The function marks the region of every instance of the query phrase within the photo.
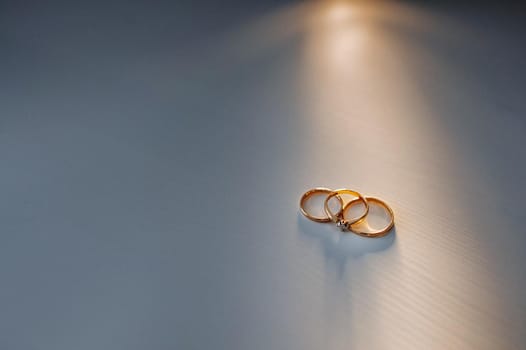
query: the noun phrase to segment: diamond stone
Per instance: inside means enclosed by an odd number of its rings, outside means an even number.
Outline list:
[[[348,229],[348,223],[344,220],[340,220],[338,221],[336,226],[343,232],[347,231]]]

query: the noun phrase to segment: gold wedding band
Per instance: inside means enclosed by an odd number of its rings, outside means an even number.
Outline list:
[[[335,222],[341,231],[350,231],[360,236],[373,238],[380,237],[387,235],[394,226],[394,211],[383,201],[374,197],[365,197],[356,191],[348,189],[343,189],[333,190],[326,188],[314,188],[304,193],[300,200],[300,211],[304,216],[313,221],[325,223],[326,222]],[[387,225],[382,229],[370,231],[364,231],[359,228],[358,224],[365,220],[369,212],[369,202],[373,202],[385,208],[389,215],[390,219]],[[323,193],[327,194],[324,203],[324,210],[327,217],[319,217],[311,215],[305,208],[305,204],[310,197],[319,193]],[[358,217],[348,221],[345,217],[347,210],[358,202],[363,203],[365,208],[364,213]],[[329,201],[335,196],[340,204],[339,210],[334,214],[329,207]],[[340,195],[348,194],[356,197],[344,205],[343,199]]]
[[[361,231],[351,226],[361,222],[365,219],[365,217],[349,225],[349,230],[358,235],[365,237],[376,238],[384,236],[393,228],[394,224],[394,213],[392,209],[383,201],[377,198],[371,197],[364,197],[369,202],[374,202],[378,204],[386,209],[390,217],[390,221],[386,227],[379,230],[373,231]],[[348,202],[344,207],[342,211],[342,219],[347,209],[361,200],[357,198]]]
[[[324,209],[328,217],[334,222],[336,222],[341,231],[347,231],[351,225],[358,222],[363,220],[367,215],[369,210],[369,206],[366,199],[358,192],[353,190],[347,189],[339,189],[331,192],[326,198],[324,204]],[[360,201],[364,204],[365,208],[364,213],[359,217],[352,220],[346,220],[343,216],[345,207],[341,207],[340,211],[336,214],[332,213],[329,206],[329,202],[331,198],[342,194],[347,194],[352,195],[358,197],[352,201]]]
[[[329,195],[333,192],[331,189],[325,188],[316,188],[309,190],[303,194],[300,200],[300,209],[302,214],[309,219],[313,221],[318,222],[324,223],[332,221],[331,217],[328,216],[324,217],[317,217],[309,214],[305,208],[305,204],[308,199],[315,194],[321,193],[325,193]],[[340,204],[340,209],[336,215],[340,216],[342,213],[344,205],[343,206],[343,201],[339,195],[335,194],[331,198],[335,196]]]

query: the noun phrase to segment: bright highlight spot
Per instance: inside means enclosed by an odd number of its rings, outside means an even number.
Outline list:
[[[327,19],[331,22],[344,22],[350,20],[352,16],[352,11],[351,6],[347,3],[342,3],[336,3],[332,5],[329,6],[327,14]]]

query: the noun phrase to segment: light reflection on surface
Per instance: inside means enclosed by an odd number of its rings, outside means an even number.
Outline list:
[[[329,5],[326,12],[327,12],[326,19],[327,17],[327,22],[332,24],[337,23],[346,22],[352,19],[352,7],[350,3],[342,1],[340,2],[336,2]]]
[[[454,123],[428,94],[437,87],[455,85],[457,81],[448,65],[429,52],[443,50],[444,41],[460,28],[433,13],[403,3],[365,2],[318,2],[289,7],[281,13],[275,13],[259,23],[258,33],[266,44],[285,47],[286,41],[275,28],[285,28],[288,38],[301,38],[301,74],[298,78],[303,114],[296,122],[304,132],[304,160],[311,181],[316,185],[365,189],[363,194],[383,197],[395,210],[397,226],[396,240],[371,251],[353,243],[350,238],[331,233],[329,238],[319,233],[326,260],[326,276],[322,287],[327,298],[339,298],[342,308],[325,314],[325,320],[338,319],[342,321],[331,333],[328,343],[337,347],[351,344],[361,348],[408,347],[409,343],[421,348],[437,340],[458,348],[481,343],[480,332],[485,332],[485,341],[499,347],[502,334],[507,334],[505,327],[484,320],[483,314],[498,312],[503,304],[493,295],[480,293],[480,283],[492,289],[486,270],[477,264],[487,252],[484,246],[477,242],[476,231],[486,228],[474,219],[466,196],[462,195],[466,186],[483,186],[475,167],[469,160],[455,155],[460,144],[451,138],[450,124]],[[299,218],[300,231],[307,232],[308,240],[317,235],[314,223],[304,222]],[[382,338],[372,337],[367,324],[375,324],[385,330]],[[331,258],[337,261],[338,277],[331,277]],[[477,302],[485,307],[474,307],[470,298],[478,294]],[[443,217],[455,221],[455,226],[442,224]],[[422,334],[409,341],[408,334],[412,331]],[[373,261],[369,253],[378,253]],[[266,29],[272,39],[265,38]]]
[[[312,2],[304,1],[236,2],[239,7],[210,2],[206,9],[184,2],[133,2],[133,6],[65,6],[59,2],[23,7],[8,0],[2,8],[2,58],[0,87],[2,124],[2,252],[2,343],[14,348],[85,349],[113,348],[280,349],[517,349],[526,342],[524,296],[526,164],[524,78],[526,74],[523,23],[473,6],[462,13],[454,2],[426,7],[415,1]],[[309,222],[298,213],[298,200],[304,190],[317,186],[336,188],[347,186],[387,201],[395,210],[396,232],[376,241],[340,232],[333,226]]]
[[[369,189],[392,199],[397,213],[397,240],[389,255],[397,255],[398,263],[388,268],[396,277],[378,275],[378,271],[365,263],[358,268],[371,271],[360,275],[359,279],[350,278],[347,286],[353,295],[349,297],[354,320],[360,324],[388,324],[395,321],[406,329],[430,330],[431,323],[422,313],[436,315],[435,321],[453,324],[463,332],[454,332],[448,327],[434,329],[433,335],[459,347],[465,346],[465,334],[472,340],[477,338],[478,328],[491,329],[492,324],[476,321],[482,310],[470,307],[470,295],[477,293],[477,285],[463,282],[455,276],[472,276],[474,266],[468,267],[464,262],[465,252],[446,246],[444,251],[434,250],[418,263],[438,281],[464,289],[468,293],[461,297],[450,291],[446,292],[433,282],[423,288],[407,267],[415,250],[430,251],[426,243],[419,247],[417,240],[407,240],[408,231],[416,235],[441,233],[427,239],[441,245],[445,237],[462,246],[474,240],[468,230],[462,237],[452,231],[445,235],[442,230],[429,230],[415,231],[408,219],[414,207],[424,216],[433,215],[448,217],[452,211],[462,214],[464,227],[477,227],[465,205],[448,201],[450,195],[462,192],[462,180],[450,182],[447,193],[437,193],[436,188],[426,186],[421,175],[440,181],[452,178],[452,172],[467,166],[448,156],[455,151],[441,122],[443,116],[429,108],[427,98],[420,90],[420,76],[415,76],[415,68],[424,63],[430,66],[436,65],[418,41],[411,36],[412,31],[425,32],[433,29],[433,19],[430,14],[418,12],[409,7],[393,5],[379,6],[361,3],[355,3],[357,10],[352,17],[351,3],[345,12],[341,4],[326,8],[328,21],[313,22],[306,35],[306,48],[304,60],[305,85],[310,87],[307,110],[312,128],[312,136],[323,134],[323,143],[311,145],[315,150],[337,149],[343,152],[326,152],[318,157],[317,166],[330,169],[334,164],[339,164],[339,183],[352,182],[352,186]],[[421,301],[416,309],[409,304],[393,305],[393,299]],[[367,332],[367,328],[358,330],[351,321],[356,337],[353,342],[361,343],[360,335]],[[487,298],[482,302],[490,308],[498,308],[499,303],[493,298]],[[389,341],[378,339],[368,346],[389,347]],[[404,308],[397,318],[393,318],[393,309]],[[485,252],[474,249],[469,254],[479,255]],[[361,302],[360,297],[368,298],[370,304]],[[357,269],[349,266],[351,273],[356,273]],[[414,180],[410,185],[399,186],[408,183],[413,176]],[[348,160],[348,165],[342,165],[342,159]],[[412,202],[407,208],[405,199]],[[492,341],[499,343],[496,336]]]

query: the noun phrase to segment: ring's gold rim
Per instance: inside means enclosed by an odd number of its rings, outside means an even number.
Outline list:
[[[305,208],[305,204],[308,199],[315,194],[320,193],[325,193],[330,194],[334,191],[327,188],[318,188],[314,188],[309,190],[303,194],[300,200],[300,210],[303,215],[309,219],[316,222],[325,223],[333,221],[329,216],[325,217],[319,217],[309,214]],[[340,204],[340,209],[337,215],[341,215],[344,206],[343,201],[340,196],[336,196]]]
[[[388,225],[384,228],[380,230],[374,231],[369,231],[367,232],[358,230],[352,227],[352,225],[362,222],[365,218],[365,217],[349,225],[349,230],[354,233],[363,237],[376,238],[382,237],[388,234],[390,230],[394,227],[394,213],[392,209],[383,201],[377,198],[373,197],[365,197],[368,202],[374,202],[385,208],[388,212],[390,217],[390,221]],[[342,212],[342,218],[344,215],[348,208],[358,202],[360,198],[357,198],[350,201],[343,207]]]
[[[340,194],[349,194],[359,198],[354,199],[354,201],[360,201],[365,205],[365,210],[363,214],[359,217],[350,221],[345,221],[345,224],[349,226],[357,222],[361,221],[368,215],[369,207],[366,199],[363,195],[356,191],[348,189],[339,189],[333,191],[329,194],[325,200],[324,204],[324,208],[327,215],[334,223],[344,218],[341,216],[343,215],[345,206],[343,204],[341,208],[337,214],[332,213],[329,207],[329,202],[332,197],[337,196],[339,197]]]

